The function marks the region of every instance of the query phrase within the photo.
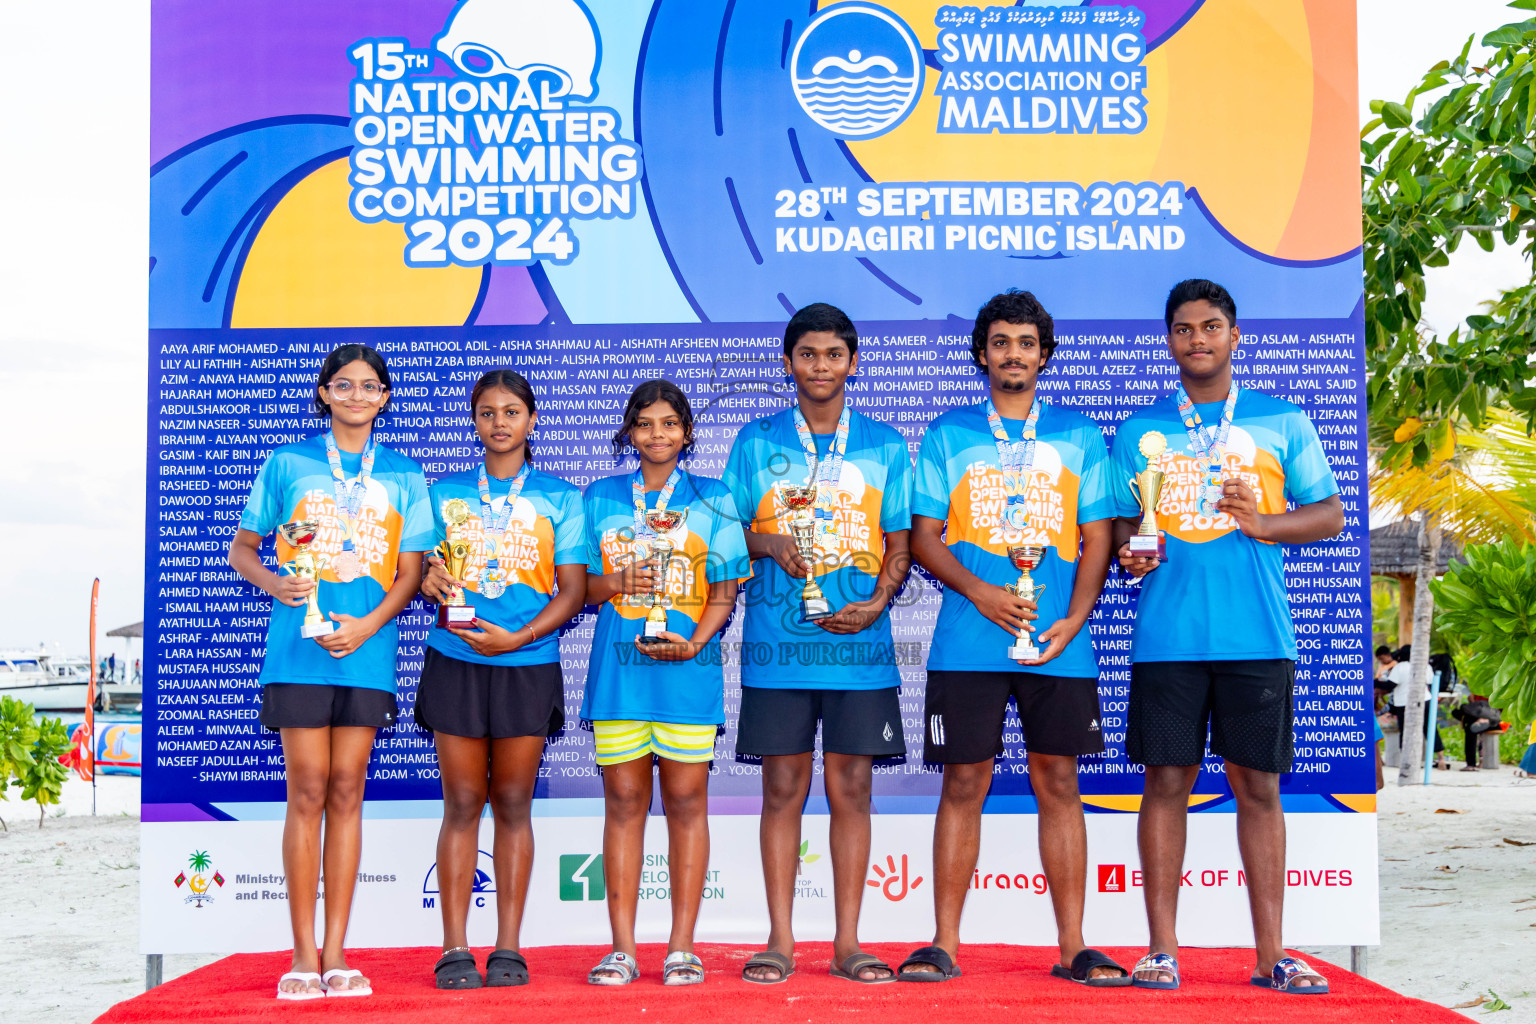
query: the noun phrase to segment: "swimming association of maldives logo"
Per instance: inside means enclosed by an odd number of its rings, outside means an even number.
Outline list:
[[[477,862],[471,889],[471,906],[476,907],[486,907],[491,901],[486,896],[494,897],[496,891],[494,877],[494,862],[491,854],[483,850],[477,850]],[[440,890],[437,866],[435,860],[424,877],[422,893],[422,910],[436,909]]]
[[[214,886],[221,888],[225,885],[225,878],[213,865],[213,860],[207,851],[199,850],[189,854],[187,868],[179,872],[172,881],[177,890],[186,892],[183,902],[193,904],[196,909],[214,901],[211,891]]]
[[[407,38],[383,37],[361,39],[347,52],[356,72],[347,94],[354,144],[350,156],[351,212],[360,222],[399,222],[406,230],[405,264],[413,267],[567,264],[576,258],[581,243],[573,225],[585,220],[633,217],[637,209],[637,190],[642,171],[638,144],[624,137],[620,111],[595,104],[602,47],[596,21],[582,0],[458,0],[429,49],[412,48]],[[449,74],[435,73],[445,63]]]
[[[920,95],[924,77],[924,56],[916,35],[902,19],[881,6],[856,0],[829,6],[810,22],[795,44],[789,65],[793,93],[807,117],[826,130],[845,139],[871,139],[893,129],[910,115]]]

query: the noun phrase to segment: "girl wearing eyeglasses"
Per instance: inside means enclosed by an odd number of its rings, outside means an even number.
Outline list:
[[[320,435],[275,449],[260,469],[228,553],[229,564],[247,581],[274,598],[260,683],[262,725],[281,734],[288,794],[282,854],[295,947],[291,968],[277,983],[278,1000],[371,995],[370,979],[347,967],[343,946],[360,857],[362,803],[367,764],[377,729],[395,723],[396,618],[419,588],[423,553],[432,547],[433,523],[421,466],[373,440],[373,422],[389,406],[390,376],[382,356],[370,347],[349,343],[334,350],[322,363],[313,401],[314,415],[330,423]],[[323,864],[326,903],[323,946],[315,945],[315,904]],[[275,530],[276,572],[262,563],[261,544]],[[321,818],[326,823],[322,856]]]

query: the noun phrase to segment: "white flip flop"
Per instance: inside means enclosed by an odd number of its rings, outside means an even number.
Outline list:
[[[325,972],[322,978],[322,983],[328,996],[333,997],[355,997],[368,996],[372,994],[371,985],[359,988],[345,987],[338,987],[332,979],[340,979],[349,984],[351,979],[362,976],[362,971],[350,969],[332,969]]]
[[[326,994],[325,987],[320,975],[312,972],[287,972],[280,977],[276,994],[278,1000],[301,1001],[324,998]],[[293,980],[305,982],[305,988],[301,990],[292,992],[282,990],[282,982]],[[311,990],[308,986],[312,983],[321,983],[320,990]]]

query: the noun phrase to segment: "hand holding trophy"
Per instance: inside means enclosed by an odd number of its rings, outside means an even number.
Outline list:
[[[441,628],[471,628],[476,618],[475,608],[467,603],[461,586],[467,567],[470,549],[463,537],[464,527],[470,515],[468,502],[459,498],[452,498],[443,502],[441,509],[446,528],[447,539],[439,545],[436,552],[443,561],[446,571],[456,582],[450,593],[439,605],[436,624]]]
[[[317,583],[319,574],[328,564],[328,556],[311,553],[307,548],[316,538],[319,524],[313,520],[299,520],[280,525],[278,531],[284,542],[296,550],[291,560],[281,564],[280,569],[286,570],[294,575]],[[300,631],[303,638],[310,639],[329,634],[336,628],[335,623],[325,618],[318,605],[318,585],[307,595],[304,621]]]
[[[1156,511],[1164,481],[1164,474],[1159,464],[1167,445],[1165,436],[1160,431],[1152,431],[1143,435],[1139,443],[1139,450],[1147,460],[1147,468],[1132,479],[1130,486],[1144,514],[1136,533],[1129,540],[1130,555],[1166,560],[1166,542],[1157,525]]]
[[[1010,593],[1025,600],[1037,602],[1046,588],[1034,582],[1030,574],[1032,570],[1040,564],[1046,548],[1041,545],[1012,544],[1008,548],[1008,556],[1014,567],[1020,570],[1021,574],[1016,582],[1005,587]],[[1015,660],[1030,660],[1040,657],[1041,651],[1034,643],[1027,623],[1020,631],[1015,642],[1008,650],[1008,658]]]
[[[814,482],[801,486],[780,482],[777,486],[780,498],[789,514],[790,531],[801,559],[808,565],[808,572],[801,594],[801,621],[812,622],[831,616],[830,603],[814,578],[819,560],[815,536],[815,506],[819,489]]]
[[[667,631],[668,596],[666,590],[671,561],[676,549],[676,543],[667,536],[685,523],[688,510],[655,509],[647,510],[644,514],[645,523],[653,535],[649,541],[649,558],[655,562],[652,592],[650,596],[650,605],[639,641],[644,644],[668,643],[661,635]]]

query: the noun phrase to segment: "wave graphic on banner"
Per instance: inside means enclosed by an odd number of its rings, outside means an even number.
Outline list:
[[[837,4],[813,19],[799,38],[790,65],[791,87],[802,110],[812,121],[832,134],[850,138],[872,137],[895,127],[910,113],[921,89],[923,70],[921,51],[909,27],[892,13],[868,3]]]
[[[879,129],[894,121],[907,105],[916,82],[913,76],[871,75],[816,77],[795,80],[798,97],[806,112],[817,122],[836,134],[861,134]],[[893,69],[885,58],[874,57],[854,66],[838,60],[839,65],[851,71],[876,66]],[[819,68],[835,58],[817,63]]]

